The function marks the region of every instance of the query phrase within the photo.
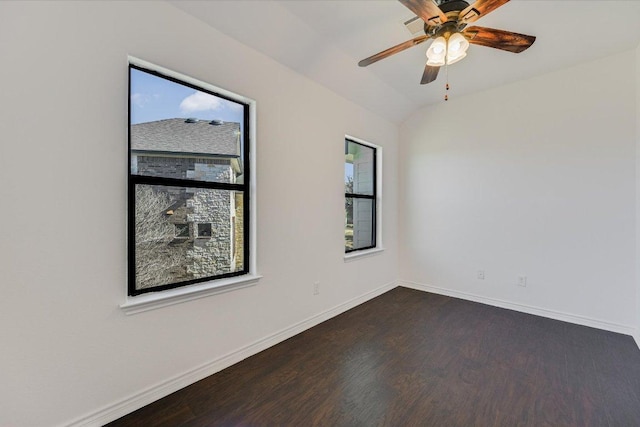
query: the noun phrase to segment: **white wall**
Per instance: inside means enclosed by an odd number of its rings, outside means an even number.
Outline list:
[[[636,326],[635,281],[636,102],[635,51],[631,51],[478,94],[457,98],[417,112],[401,126],[400,174],[402,215],[401,222],[400,280],[407,285],[631,334]],[[527,275],[527,287],[516,286],[519,275]],[[477,280],[477,270],[485,270],[486,280]]]
[[[0,232],[2,296],[0,300],[0,378],[0,426],[53,426],[96,414],[95,425],[118,412],[118,403],[164,381],[171,380],[277,332],[343,304],[394,283],[397,273],[396,193],[397,127],[197,21],[167,4],[154,2],[0,2],[0,94],[0,192],[5,220]],[[118,307],[125,299],[126,255],[127,54],[158,64],[257,100],[258,108],[258,273],[265,277],[256,286],[126,317]],[[384,250],[383,254],[347,263],[343,262],[343,137],[348,133],[384,147]],[[312,296],[313,281],[320,280],[320,295]]]

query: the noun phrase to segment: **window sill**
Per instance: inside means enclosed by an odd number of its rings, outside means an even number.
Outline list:
[[[233,277],[197,285],[193,285],[175,289],[132,297],[128,296],[126,302],[120,305],[125,314],[129,315],[164,307],[217,294],[255,285],[262,276],[256,275],[245,275],[243,276]]]
[[[350,262],[357,259],[373,256],[378,254],[384,251],[384,247],[377,247],[379,248],[374,248],[366,250],[353,252],[344,255],[344,262]]]

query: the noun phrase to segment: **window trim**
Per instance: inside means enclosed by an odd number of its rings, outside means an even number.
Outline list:
[[[373,236],[375,244],[364,248],[354,249],[344,252],[344,258],[345,262],[377,254],[384,250],[382,239],[382,166],[383,149],[381,146],[347,134],[344,139],[345,145],[350,141],[374,149],[374,192],[373,197],[351,193],[344,193],[344,198],[351,197],[370,199],[374,201],[374,228]]]
[[[212,85],[202,81],[128,55],[127,77],[132,67],[156,73],[162,77],[195,86],[199,89],[203,88],[215,94],[239,103],[243,104],[245,109],[244,120],[245,131],[244,156],[244,166],[249,172],[245,184],[245,205],[244,215],[245,230],[244,267],[243,273],[204,278],[178,287],[156,288],[151,292],[140,293],[133,295],[129,293],[130,287],[128,281],[125,281],[126,291],[126,300],[120,306],[126,314],[130,314],[166,306],[198,298],[252,285],[258,282],[261,277],[257,272],[257,257],[256,154],[256,101],[246,97]],[[129,140],[127,171],[128,180],[127,189],[132,188],[131,179],[131,153]],[[129,190],[128,201],[128,206],[133,206],[130,199],[135,196]],[[131,219],[131,215],[127,210],[127,230],[131,229],[128,224]],[[130,79],[129,83],[127,99],[130,93]],[[131,238],[128,230],[126,235]],[[130,277],[130,270],[126,278]],[[201,186],[196,183],[194,187]]]
[[[126,301],[120,307],[126,315],[130,315],[168,306],[214,295],[252,286],[258,283],[262,276],[255,274],[249,274],[247,275],[217,280],[210,282],[197,284],[170,289],[162,292],[156,292],[148,293],[133,297],[127,297]]]

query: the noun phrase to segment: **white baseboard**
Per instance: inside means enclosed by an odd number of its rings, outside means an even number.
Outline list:
[[[392,282],[304,320],[256,341],[248,345],[177,376],[166,380],[101,409],[77,419],[65,425],[69,427],[86,427],[101,426],[117,419],[187,386],[207,377],[302,332],[363,303],[384,293],[398,286],[396,282]]]
[[[640,349],[640,330],[636,330],[636,333],[634,335],[634,339],[639,349]]]
[[[472,294],[438,287],[409,281],[398,280],[398,285],[409,288],[452,297],[481,303],[489,305],[521,312],[576,324],[628,335],[635,336],[636,342],[640,348],[640,343],[635,328],[629,326],[573,314],[546,309],[482,296]]]

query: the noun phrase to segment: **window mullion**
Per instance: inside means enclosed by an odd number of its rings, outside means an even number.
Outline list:
[[[157,177],[138,175],[131,175],[132,184],[158,185],[165,186],[187,187],[192,188],[197,188],[220,189],[224,190],[247,191],[247,184],[236,184],[221,182],[198,181],[194,180],[173,178]]]
[[[370,199],[374,199],[377,197],[374,195],[369,195],[353,193],[345,193],[345,197],[356,198]]]

